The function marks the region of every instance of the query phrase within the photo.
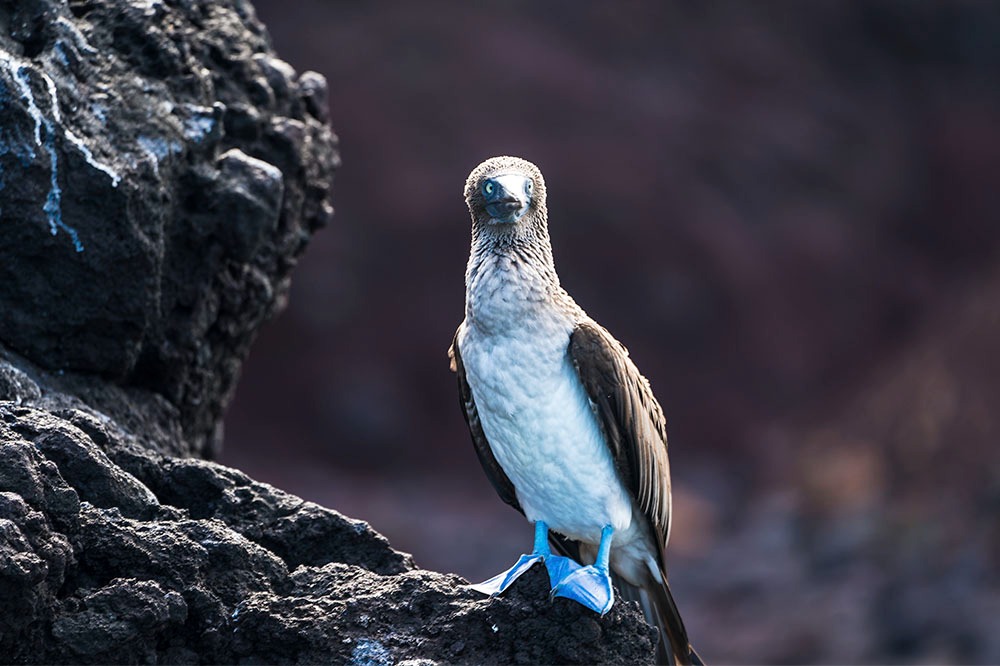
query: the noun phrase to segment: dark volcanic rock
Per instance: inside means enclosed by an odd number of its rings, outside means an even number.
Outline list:
[[[565,599],[549,602],[547,575],[538,568],[500,599],[488,599],[464,588],[459,577],[418,569],[365,524],[257,482],[235,470],[205,460],[173,458],[145,446],[148,442],[55,386],[58,379],[2,351],[0,373],[22,376],[30,397],[0,402],[0,649],[12,662],[325,663],[390,664],[412,658],[454,663],[649,663],[656,633],[642,621],[638,608],[621,602],[603,619]]]
[[[0,186],[4,224],[0,226],[0,340],[37,364],[55,370],[102,375],[118,385],[147,390],[166,401],[184,432],[162,444],[211,454],[218,445],[217,425],[257,327],[284,303],[290,271],[312,232],[330,217],[329,188],[337,156],[320,97],[326,95],[323,78],[310,72],[302,78],[270,52],[267,37],[247,2],[58,2],[38,0],[0,4],[0,85]]]
[[[211,456],[218,446],[220,418],[256,328],[284,304],[291,269],[313,231],[330,217],[329,186],[338,157],[326,119],[325,80],[315,73],[297,74],[270,53],[266,35],[246,2],[177,0],[171,2],[0,0],[0,390],[0,655],[12,663],[328,663],[387,664],[410,660],[468,663],[642,663],[651,660],[654,636],[636,607],[621,603],[602,619],[565,599],[549,603],[545,574],[536,570],[502,599],[491,600],[467,590],[456,576],[422,571],[366,525],[253,480],[238,471],[188,456]]]

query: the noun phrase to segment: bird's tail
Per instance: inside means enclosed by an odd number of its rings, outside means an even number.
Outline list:
[[[618,576],[614,576],[614,581],[623,599],[638,602],[644,613],[647,622],[658,629],[660,639],[657,648],[656,658],[658,664],[704,666],[701,658],[690,644],[682,619],[665,578],[662,584],[651,579],[647,587],[637,587],[626,582]]]

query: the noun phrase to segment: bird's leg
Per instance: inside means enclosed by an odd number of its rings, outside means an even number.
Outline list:
[[[548,525],[543,521],[536,521],[534,526],[535,530],[533,549],[533,553],[542,557],[543,559],[551,554],[548,539]]]
[[[595,563],[584,567],[580,567],[570,573],[553,587],[551,596],[571,599],[603,615],[611,608],[614,602],[614,597],[609,568],[610,549],[614,530],[609,524],[602,529],[601,538]]]

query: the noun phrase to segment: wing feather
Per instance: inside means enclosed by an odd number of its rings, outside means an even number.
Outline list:
[[[607,440],[620,477],[635,498],[641,510],[648,518],[656,534],[661,556],[669,538],[671,519],[671,493],[665,416],[648,383],[630,359],[627,350],[602,327],[592,321],[583,321],[570,336],[569,353]]]

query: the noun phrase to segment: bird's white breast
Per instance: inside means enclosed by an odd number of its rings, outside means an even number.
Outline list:
[[[578,541],[597,543],[603,526],[611,524],[622,538],[626,537],[632,522],[632,502],[617,476],[614,464],[587,396],[566,349],[574,324],[570,316],[547,301],[525,297],[501,270],[480,275],[477,283],[471,285],[466,321],[459,335],[459,347],[482,427],[496,459],[511,480],[527,519],[545,521],[550,528]]]

